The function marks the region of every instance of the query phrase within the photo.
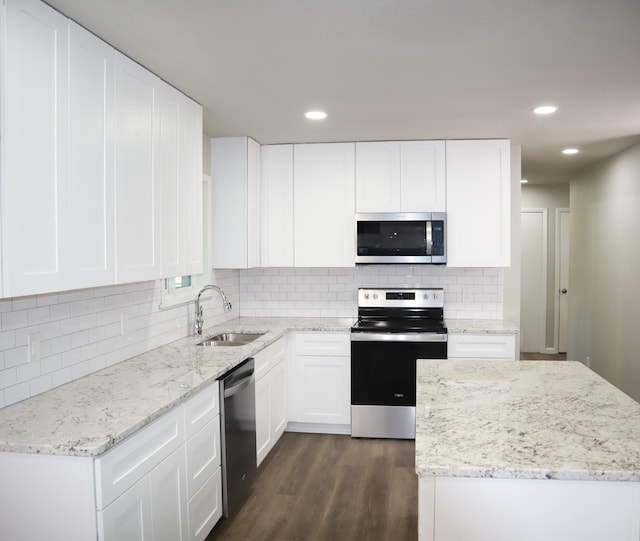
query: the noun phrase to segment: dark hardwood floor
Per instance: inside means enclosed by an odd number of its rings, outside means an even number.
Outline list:
[[[221,521],[206,540],[281,541],[299,540],[310,541],[388,540],[401,541],[417,540],[418,514],[418,481],[414,465],[415,442],[411,440],[389,440],[353,439],[349,436],[316,434],[285,433],[269,456],[260,466],[252,494],[236,516]]]
[[[529,353],[521,352],[520,357],[521,360],[542,360],[557,361],[566,360],[566,353],[556,354],[543,354],[535,352]]]

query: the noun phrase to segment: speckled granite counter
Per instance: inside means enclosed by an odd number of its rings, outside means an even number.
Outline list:
[[[445,323],[449,333],[462,333],[495,334],[518,334],[519,330],[518,326],[511,322],[506,320],[482,319],[454,319],[446,318]]]
[[[189,337],[179,340],[16,404],[0,410],[0,451],[80,456],[98,456],[227,372],[232,368],[290,331],[348,331],[354,322],[350,319],[316,318],[239,318],[218,326],[207,329],[202,337]],[[200,347],[195,344],[208,336],[230,331],[265,332],[264,336],[247,345],[235,347]]]
[[[417,405],[416,470],[420,476],[440,476],[478,478],[640,481],[640,405],[582,364],[576,362],[440,361],[418,361]]]

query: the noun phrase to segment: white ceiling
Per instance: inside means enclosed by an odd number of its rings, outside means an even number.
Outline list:
[[[251,136],[262,143],[459,138],[509,138],[522,145],[523,176],[535,184],[565,182],[570,174],[591,163],[640,142],[640,0],[75,0],[46,0],[50,4],[204,105],[205,132],[211,136]],[[561,109],[551,117],[536,117],[530,112],[534,106],[550,102]],[[330,115],[325,121],[312,123],[302,116],[309,109],[323,109]],[[580,147],[582,153],[567,158],[559,153],[566,146]]]

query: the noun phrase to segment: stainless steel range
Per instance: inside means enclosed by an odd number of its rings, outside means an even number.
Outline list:
[[[444,290],[440,288],[383,289],[375,288],[360,288],[358,292],[358,320],[351,329],[351,411],[352,437],[415,439],[416,371],[416,359],[447,359],[447,330],[443,321]]]

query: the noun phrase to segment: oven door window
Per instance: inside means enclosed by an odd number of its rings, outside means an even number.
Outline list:
[[[376,405],[415,406],[416,400],[416,359],[421,358],[446,358],[446,342],[441,343],[403,342],[351,342],[351,405]]]
[[[426,221],[359,221],[357,225],[357,256],[425,256],[427,252]]]

